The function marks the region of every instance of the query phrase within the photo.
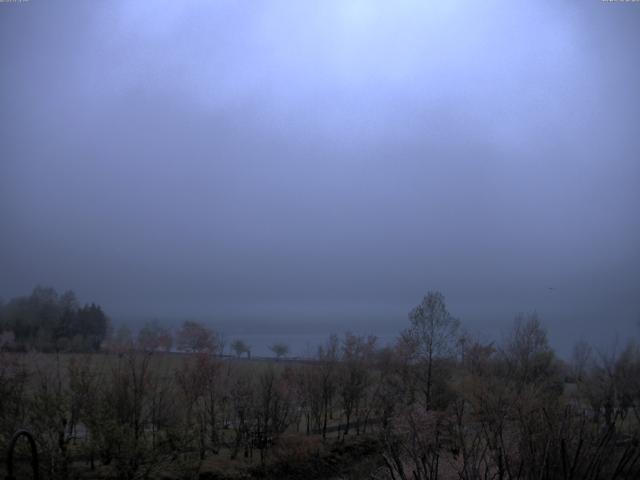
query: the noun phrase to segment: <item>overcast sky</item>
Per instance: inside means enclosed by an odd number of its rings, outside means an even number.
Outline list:
[[[99,302],[114,319],[193,317],[255,331],[288,328],[321,332],[350,327],[375,333],[398,331],[405,326],[407,313],[428,290],[442,290],[452,313],[477,334],[492,335],[506,327],[517,312],[537,309],[560,350],[578,337],[597,342],[640,333],[640,3],[610,3],[598,1],[284,1],[33,1],[0,5],[0,298],[28,293],[37,283],[76,291],[81,300]]]

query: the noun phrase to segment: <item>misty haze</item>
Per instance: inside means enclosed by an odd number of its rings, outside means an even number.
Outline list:
[[[0,477],[60,479],[214,479],[269,478],[415,480],[438,479],[640,479],[640,2],[587,0],[502,2],[469,0],[171,1],[0,0],[0,459]],[[24,437],[34,440],[36,462]]]

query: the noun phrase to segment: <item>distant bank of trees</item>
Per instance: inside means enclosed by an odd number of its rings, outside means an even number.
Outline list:
[[[81,306],[73,290],[59,295],[54,288],[36,287],[30,295],[13,298],[5,304],[0,303],[0,348],[15,350],[64,351],[97,351],[109,332],[109,319],[100,306],[92,303]]]
[[[70,290],[60,294],[54,288],[38,286],[28,295],[13,298],[5,303],[0,297],[0,351],[87,352],[102,350],[106,352],[124,352],[132,350],[143,352],[169,352],[174,350],[186,353],[214,353],[222,356],[226,343],[224,337],[198,321],[186,320],[178,327],[173,329],[156,320],[148,320],[135,332],[126,323],[113,330],[110,320],[100,305],[93,303],[81,305],[74,292]],[[241,339],[236,339],[229,345],[238,357],[245,355],[251,358],[251,347]],[[289,348],[283,341],[268,347],[278,359],[288,356]]]

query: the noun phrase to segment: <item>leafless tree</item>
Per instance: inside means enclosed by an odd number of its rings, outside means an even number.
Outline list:
[[[290,383],[284,378],[276,374],[274,368],[268,368],[260,374],[258,380],[257,403],[254,411],[256,416],[254,437],[256,445],[260,452],[261,463],[264,465],[267,450],[276,440],[279,435],[285,431],[291,418],[291,412],[293,405],[294,392]]]
[[[459,325],[459,321],[452,316],[447,309],[443,295],[438,292],[429,292],[423,299],[421,303],[409,313],[410,327],[403,332],[402,339],[411,355],[413,363],[419,367],[414,369],[419,387],[422,391],[424,399],[424,406],[428,411],[432,406],[432,392],[434,381],[434,367],[436,360],[454,355]]]
[[[342,344],[342,355],[338,377],[340,397],[346,421],[344,434],[348,436],[353,416],[358,420],[356,427],[359,435],[362,421],[367,417],[366,393],[371,383],[371,373],[376,341],[376,337],[371,336],[367,337],[359,336],[346,332]]]
[[[337,384],[338,353],[339,343],[337,335],[332,334],[324,345],[318,348],[317,362],[315,366],[320,387],[321,396],[322,422],[322,437],[326,440],[328,421],[332,411],[332,403],[336,394]]]
[[[30,395],[29,388],[31,373],[27,367],[25,356],[19,359],[11,354],[0,352],[0,451],[5,452],[13,434],[25,421],[29,414],[29,405],[28,400]]]
[[[241,448],[243,449],[245,458],[252,456],[253,447],[251,435],[253,430],[252,422],[255,420],[254,409],[254,383],[252,378],[244,372],[235,376],[230,386],[230,394],[232,413],[231,425],[234,432],[234,438],[231,450],[231,458],[234,459],[238,454]]]
[[[508,371],[504,372],[521,387],[527,384],[543,381],[547,379],[556,381],[559,373],[559,367],[553,351],[548,342],[546,330],[542,325],[536,311],[528,315],[521,314],[516,317],[511,331],[500,350],[501,356]]]

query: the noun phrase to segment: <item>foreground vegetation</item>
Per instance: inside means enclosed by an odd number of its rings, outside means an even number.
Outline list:
[[[375,338],[355,335],[331,336],[311,359],[262,361],[222,358],[220,340],[213,331],[195,322],[186,322],[178,336],[183,354],[164,352],[161,329],[143,329],[136,340],[108,344],[109,350],[98,353],[2,353],[0,359],[0,448],[5,448],[13,431],[24,426],[34,433],[40,452],[40,471],[45,478],[257,478],[486,479],[596,479],[637,478],[640,471],[640,348],[633,341],[620,351],[602,354],[580,343],[570,364],[562,363],[550,348],[544,328],[535,314],[517,317],[509,337],[499,344],[478,342],[465,335],[458,321],[448,313],[442,294],[432,292],[410,313],[409,324],[394,346],[379,348]]]

